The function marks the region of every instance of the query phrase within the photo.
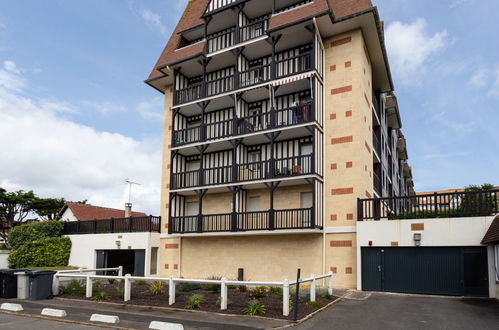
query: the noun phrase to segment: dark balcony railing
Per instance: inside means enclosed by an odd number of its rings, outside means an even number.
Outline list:
[[[373,147],[379,157],[381,157],[381,143],[380,143],[379,139],[376,134],[373,134]]]
[[[214,52],[230,47],[234,45],[236,40],[236,26],[228,29],[212,34],[207,37],[208,52],[210,53]]]
[[[268,18],[263,18],[257,21],[253,22],[252,22],[244,26],[240,27],[240,42],[245,42],[262,36],[267,32],[268,26]]]
[[[488,216],[499,213],[499,190],[479,190],[475,191],[471,191],[447,193],[439,193],[422,195],[404,196],[382,198],[358,199],[358,217],[359,221],[366,220],[375,220],[386,219],[390,220],[401,219],[440,218],[463,217]]]
[[[382,186],[381,181],[379,177],[376,173],[373,173],[373,184],[375,192],[380,196],[382,195]]]
[[[282,109],[274,110],[245,117],[209,123],[199,126],[183,129],[173,131],[173,145],[175,147],[192,143],[202,142],[239,135],[246,134],[277,128],[295,125],[312,122],[315,119],[314,102],[312,101],[298,103],[294,106]]]
[[[79,221],[72,221],[64,222],[64,228],[63,232],[65,235],[80,234],[120,233],[131,232],[160,232],[161,226],[161,218],[153,216],[146,216],[144,217],[114,218],[108,219],[102,219]]]
[[[282,60],[276,61],[276,78],[280,78],[309,71],[312,69],[312,51],[308,51],[308,52],[291,57],[286,58]]]
[[[271,64],[251,68],[248,70],[240,72],[239,77],[239,87],[242,88],[248,87],[262,83],[270,80],[271,76]]]
[[[182,234],[191,233],[226,232],[256,231],[269,230],[300,229],[311,229],[322,228],[322,221],[314,221],[312,208],[304,208],[302,209],[272,210],[266,211],[242,212],[206,215],[188,216],[172,217],[170,221],[169,227],[172,233]]]
[[[270,81],[272,79],[278,79],[312,70],[313,66],[312,64],[313,54],[312,50],[307,52],[269,64],[256,67],[238,73],[238,75],[230,75],[212,80],[203,81],[175,91],[174,100],[174,104],[177,105],[220,94]],[[273,65],[275,66],[273,73]]]
[[[262,180],[276,178],[297,176],[314,174],[312,159],[312,155],[297,156],[240,164],[224,166],[212,168],[208,168],[172,174],[172,188],[175,189],[189,188],[193,187],[225,184],[241,182]]]

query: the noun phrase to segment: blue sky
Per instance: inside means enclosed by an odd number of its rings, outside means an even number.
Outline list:
[[[164,46],[187,1],[94,0],[78,1],[49,0],[43,1],[0,1],[0,186],[10,189],[33,189],[42,196],[63,196],[72,200],[88,199],[95,204],[119,207],[127,200],[127,190],[123,180],[128,177],[143,184],[134,190],[133,199],[136,207],[155,214],[159,212],[162,118],[161,94],[143,83]],[[499,2],[492,0],[480,1],[480,7],[472,0],[374,0],[385,23],[388,51],[417,191],[452,188],[487,182],[499,184],[499,135],[496,128],[499,122],[499,45],[497,34],[499,24],[494,16],[499,10]]]

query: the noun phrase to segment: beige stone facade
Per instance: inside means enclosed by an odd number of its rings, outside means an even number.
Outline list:
[[[325,51],[325,66],[324,89],[325,101],[324,144],[324,232],[312,233],[281,234],[275,233],[271,235],[256,234],[246,235],[229,233],[217,236],[201,234],[197,237],[167,237],[167,227],[162,227],[161,276],[173,275],[196,278],[215,276],[237,277],[238,268],[244,268],[245,279],[258,280],[281,280],[294,277],[299,266],[304,274],[318,274],[333,271],[335,275],[334,287],[351,288],[356,287],[356,199],[373,196],[372,111],[372,80],[371,65],[361,30],[355,30],[323,40]],[[163,219],[168,219],[169,195],[169,184],[172,94],[169,88],[165,95],[165,126],[161,215]],[[300,193],[312,191],[309,184],[279,187],[275,193],[274,203],[275,209],[300,208]],[[203,214],[231,213],[232,193],[206,193],[203,200]],[[260,196],[260,210],[269,209],[269,191],[265,189],[249,189],[246,197]],[[186,202],[197,201],[197,195],[186,196]]]

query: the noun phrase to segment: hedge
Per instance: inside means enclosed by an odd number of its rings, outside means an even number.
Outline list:
[[[63,232],[64,225],[65,224],[61,221],[50,220],[52,221],[33,222],[14,227],[9,235],[9,242],[12,248],[15,250],[19,249],[24,244],[44,238],[57,237],[61,236]]]
[[[71,248],[71,240],[67,237],[54,237],[50,238],[43,238],[36,241],[27,242],[9,254],[8,261],[11,268],[21,268],[51,266],[67,266],[69,260]]]

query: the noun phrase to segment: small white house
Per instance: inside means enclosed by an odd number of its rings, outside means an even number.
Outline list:
[[[149,216],[141,212],[132,212],[131,204],[127,204],[124,210],[102,207],[86,204],[67,202],[60,213],[60,217],[65,223],[64,234],[71,239],[72,244],[69,265],[85,268],[107,268],[123,266],[125,274],[129,273],[135,276],[151,276],[159,274],[158,266],[159,262],[159,247],[160,241],[159,234],[161,222],[159,217]]]

